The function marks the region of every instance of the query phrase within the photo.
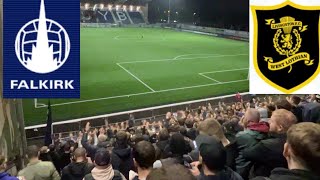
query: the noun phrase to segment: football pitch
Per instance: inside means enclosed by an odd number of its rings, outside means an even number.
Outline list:
[[[81,99],[51,99],[53,121],[60,121],[141,108],[209,97],[247,91],[248,87],[249,48],[247,42],[243,42],[210,36],[165,29],[137,28],[81,28]],[[25,99],[23,102],[26,126],[46,123],[46,116],[48,99]]]

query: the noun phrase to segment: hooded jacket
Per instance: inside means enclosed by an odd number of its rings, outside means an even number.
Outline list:
[[[267,138],[267,133],[265,133],[266,129],[269,128],[266,124],[262,123],[257,123],[255,124],[249,124],[248,129],[241,131],[236,134],[236,141],[237,145],[238,155],[235,159],[236,163],[236,170],[242,177],[246,179],[249,175],[250,170],[252,166],[252,164],[250,160],[246,159],[243,155],[244,151],[250,147],[254,146],[262,140]]]
[[[104,169],[93,168],[90,174],[87,174],[84,179],[85,180],[126,180],[126,179],[119,171],[115,171],[112,167],[111,164],[108,168]]]
[[[8,173],[4,172],[0,173],[0,180],[18,180],[18,178],[10,175]]]
[[[203,173],[196,179],[201,180],[243,180],[243,179],[239,174],[235,172],[231,169],[227,167],[222,171],[220,172],[215,175],[213,175],[205,176]]]
[[[134,165],[133,161],[132,152],[130,147],[123,148],[119,147],[115,147],[112,151],[111,156],[111,162],[113,169],[118,170],[128,179],[129,177],[129,171],[133,169]]]
[[[61,180],[82,180],[86,174],[89,174],[94,167],[95,166],[86,162],[72,162],[62,170],[62,173]]]
[[[320,178],[320,176],[318,176],[315,174],[309,171],[296,169],[291,170],[283,168],[275,168],[271,173],[270,177],[268,178],[262,177],[258,177],[251,179],[254,180],[265,180],[269,179],[274,180],[319,180]]]

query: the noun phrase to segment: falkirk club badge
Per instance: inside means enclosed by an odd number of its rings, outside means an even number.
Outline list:
[[[319,51],[320,33],[319,29],[320,25],[319,15],[320,11],[320,7],[312,6],[306,6],[306,7],[294,4],[287,0],[285,3],[279,5],[267,7],[251,6],[254,23],[254,45],[253,56],[255,69],[260,77],[271,86],[285,93],[291,93],[303,87],[312,81],[320,72],[319,55]]]

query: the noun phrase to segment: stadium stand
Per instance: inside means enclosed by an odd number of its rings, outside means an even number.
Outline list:
[[[318,139],[320,138],[320,117],[315,107],[320,107],[320,95],[300,96],[248,96],[248,101],[244,101],[240,94],[236,94],[228,104],[218,100],[215,104],[207,103],[195,109],[178,109],[167,113],[161,120],[138,120],[131,114],[126,121],[115,123],[109,123],[93,128],[89,121],[84,125],[81,131],[69,133],[65,138],[60,134],[54,138],[54,143],[48,147],[43,147],[37,150],[35,146],[31,146],[30,161],[40,168],[54,166],[56,172],[62,172],[61,178],[79,176],[80,179],[105,179],[105,175],[110,179],[161,179],[160,176],[166,179],[173,179],[167,176],[166,172],[171,173],[171,169],[177,169],[175,176],[183,176],[187,179],[229,179],[233,180],[252,179],[258,180],[263,179],[302,179],[315,180],[320,178],[319,169],[317,163],[320,159],[318,150],[320,146]],[[31,171],[27,176],[37,176],[37,171]],[[32,152],[40,152],[40,156],[32,156]],[[44,161],[51,161],[52,164],[40,164]],[[63,161],[73,157],[75,161]],[[24,176],[27,169],[18,174]],[[96,166],[92,167],[91,161],[95,162]],[[100,177],[100,173],[104,173],[104,178]],[[73,168],[72,172],[65,168]],[[299,116],[302,121],[297,121]]]
[[[122,7],[118,9],[113,9],[109,10],[104,8],[105,9],[92,9],[94,8],[86,9],[82,8],[81,11],[80,18],[82,23],[94,23],[121,24],[145,24],[146,22],[143,13],[140,11],[128,11],[124,9]]]

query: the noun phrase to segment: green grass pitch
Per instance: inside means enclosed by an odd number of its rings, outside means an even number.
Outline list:
[[[109,113],[171,103],[235,93],[239,91],[243,92],[248,90],[248,77],[249,52],[248,43],[210,36],[165,29],[131,28],[81,28],[81,99],[57,99],[51,100],[54,121],[60,121]],[[46,109],[47,99],[38,99],[36,104],[34,99],[23,100],[26,126],[46,123]]]

